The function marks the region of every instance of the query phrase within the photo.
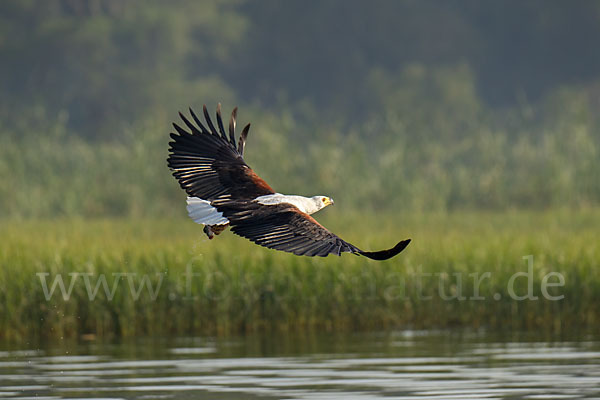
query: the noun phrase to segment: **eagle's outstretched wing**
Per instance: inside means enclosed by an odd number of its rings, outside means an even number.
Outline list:
[[[211,120],[206,107],[202,107],[208,130],[190,108],[190,113],[196,125],[192,123],[180,112],[180,116],[189,130],[187,131],[175,123],[173,125],[177,133],[171,133],[168,164],[180,185],[189,195],[206,201],[227,219],[234,233],[265,247],[307,256],[324,256],[346,252],[364,256],[377,260],[386,260],[400,253],[409,243],[410,239],[402,241],[392,248],[387,250],[372,252],[363,251],[333,234],[308,215],[293,205],[286,203],[263,205],[256,198],[276,192],[246,164],[242,157],[250,124],[245,126],[236,147],[235,130],[237,108],[233,110],[229,125],[229,136],[226,135],[221,115],[221,107],[219,103],[216,111],[218,132]]]
[[[197,125],[192,124],[181,112],[180,116],[189,130],[187,131],[175,123],[173,125],[178,134],[171,132],[170,153],[167,162],[179,184],[190,196],[210,201],[220,198],[237,199],[253,199],[259,196],[275,193],[273,189],[252,170],[245,162],[242,157],[250,124],[246,125],[242,131],[237,146],[235,140],[235,131],[237,108],[233,110],[229,124],[229,136],[226,135],[221,115],[221,107],[219,103],[216,113],[218,132],[210,118],[206,106],[203,107],[204,115],[208,129],[202,124],[190,107],[190,114]]]
[[[236,234],[246,238],[261,246],[292,253],[298,255],[315,256],[340,255],[343,251],[367,257],[376,260],[385,260],[393,257],[402,251],[409,243],[410,239],[399,242],[396,246],[390,249],[376,252],[366,252],[343,240],[319,224],[316,220],[293,205],[286,203],[274,205],[265,205],[255,201],[242,202],[236,201],[219,200],[213,203],[218,210],[230,221],[232,231]]]

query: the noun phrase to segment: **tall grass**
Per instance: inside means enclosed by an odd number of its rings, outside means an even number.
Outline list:
[[[558,331],[597,329],[600,325],[600,244],[597,239],[600,214],[597,210],[532,213],[528,212],[391,215],[343,215],[336,208],[321,212],[320,220],[347,240],[369,250],[385,247],[410,236],[413,241],[403,254],[387,262],[376,262],[347,254],[341,257],[315,258],[300,257],[260,248],[228,232],[209,242],[196,224],[184,219],[164,220],[70,219],[6,223],[0,234],[0,335],[6,339],[100,336],[227,334],[268,329],[283,330],[311,329],[340,331],[397,328],[437,328],[456,327]],[[64,300],[58,287],[47,301],[39,274],[44,272],[49,287],[59,274],[68,288],[72,273],[86,273],[93,289],[100,274],[105,274],[109,288],[117,279],[114,273],[137,274],[120,277],[113,299],[109,300],[102,287],[91,301],[82,276],[76,278],[69,300]],[[528,271],[524,256],[533,255],[533,293],[538,300],[516,300],[510,297],[506,287],[513,273]],[[564,276],[564,286],[548,288],[548,295],[565,297],[560,300],[547,300],[540,289],[544,276],[553,271]],[[137,290],[145,274],[156,291],[155,299],[145,286],[136,300],[129,283]],[[487,273],[491,275],[480,283],[479,300],[474,298],[473,274]],[[515,294],[527,294],[527,277],[515,279]]]

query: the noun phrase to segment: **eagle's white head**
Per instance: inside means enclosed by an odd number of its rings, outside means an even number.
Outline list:
[[[329,205],[333,205],[334,201],[330,197],[317,195],[319,196],[315,196],[311,197],[311,198],[314,208],[312,206],[308,213],[311,214],[318,211],[323,208]]]

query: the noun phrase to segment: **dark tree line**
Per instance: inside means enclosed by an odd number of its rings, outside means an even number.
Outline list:
[[[0,104],[5,122],[20,111],[39,105],[50,118],[60,112],[68,113],[69,124],[81,134],[90,135],[116,128],[122,123],[168,107],[225,98],[280,108],[305,102],[331,113],[343,113],[363,121],[380,96],[369,77],[380,72],[394,80],[409,65],[432,67],[466,65],[472,73],[479,98],[492,107],[513,106],[521,101],[535,102],[554,89],[564,85],[587,85],[600,77],[600,1],[520,0],[491,1],[467,0],[341,1],[337,0],[313,1],[143,1],[97,0],[5,0],[0,5],[0,75]]]

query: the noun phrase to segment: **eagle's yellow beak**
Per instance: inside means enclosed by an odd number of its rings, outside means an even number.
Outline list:
[[[333,205],[334,203],[333,199],[328,197],[327,197],[324,202],[324,203],[326,206],[329,205]]]

